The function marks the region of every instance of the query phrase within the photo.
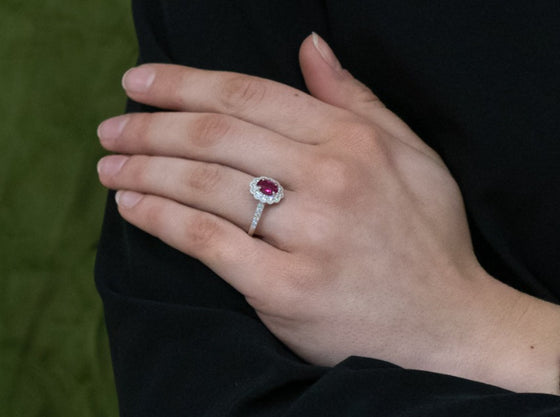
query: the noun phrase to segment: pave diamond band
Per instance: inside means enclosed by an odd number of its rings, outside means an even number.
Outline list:
[[[259,202],[255,211],[248,233],[251,236],[253,236],[261,216],[264,209],[264,203],[260,202]]]
[[[248,233],[251,236],[253,236],[262,215],[266,203],[270,205],[277,203],[284,197],[283,188],[277,181],[271,178],[262,176],[264,177],[258,177],[253,179],[250,184],[250,191],[254,198],[259,201],[256,208]]]

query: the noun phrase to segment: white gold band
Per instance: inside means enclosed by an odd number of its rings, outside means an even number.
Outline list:
[[[251,224],[248,231],[249,236],[253,236],[254,233],[257,227],[259,221],[262,215],[262,213],[264,209],[264,203],[260,202],[257,205]]]

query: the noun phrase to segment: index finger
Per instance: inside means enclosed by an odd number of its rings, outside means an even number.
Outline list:
[[[341,118],[341,109],[323,102],[297,89],[275,81],[239,73],[205,70],[170,64],[145,64],[128,71],[123,78],[123,85],[129,97],[136,101],[164,109],[197,112],[206,112],[226,114],[269,129],[295,140],[306,143],[321,143],[328,140],[328,126],[332,120]]]

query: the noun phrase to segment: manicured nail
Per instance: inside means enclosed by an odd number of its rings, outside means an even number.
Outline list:
[[[97,165],[97,170],[99,174],[104,175],[114,175],[119,172],[122,167],[129,158],[129,157],[121,155],[113,155],[102,158]]]
[[[142,199],[143,195],[139,193],[131,191],[116,191],[115,198],[117,205],[127,208],[132,208]]]
[[[129,119],[129,116],[123,115],[106,120],[99,125],[97,132],[97,134],[101,141],[111,141],[117,139],[121,134],[123,130]]]
[[[155,78],[155,72],[152,68],[144,66],[139,66],[141,67],[136,67],[129,70],[124,74],[122,81],[122,85],[124,89],[130,92],[141,93],[146,92],[149,88],[153,82]]]
[[[314,32],[312,32],[312,40],[315,47],[325,62],[332,68],[336,71],[341,71],[342,67],[331,48],[329,46],[321,37]]]

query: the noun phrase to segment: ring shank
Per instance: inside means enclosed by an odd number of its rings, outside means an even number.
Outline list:
[[[249,236],[253,236],[263,212],[265,204],[263,202],[259,202],[257,205],[251,224],[248,231]]]

